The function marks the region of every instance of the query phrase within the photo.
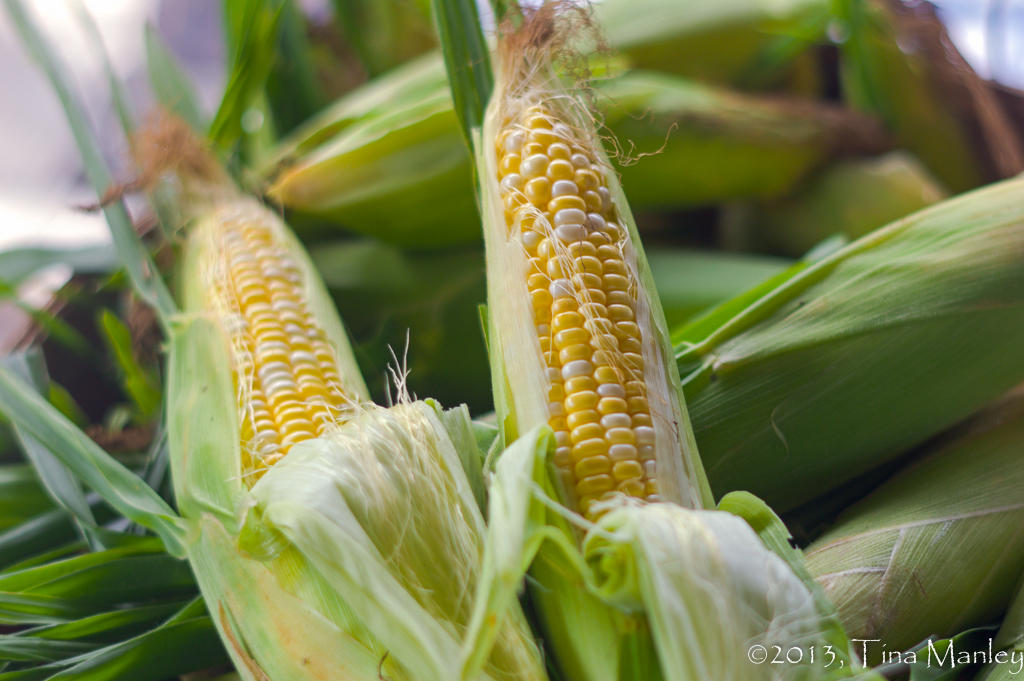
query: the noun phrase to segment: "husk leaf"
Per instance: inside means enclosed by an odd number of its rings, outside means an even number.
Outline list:
[[[674,334],[683,384],[702,455],[716,494],[744,488],[758,495],[779,511],[786,511],[886,461],[957,422],[1024,379],[1024,356],[1017,350],[1024,341],[1024,200],[1024,180],[1017,178],[946,201],[880,229],[828,257],[795,272],[778,285],[735,307],[728,303]]]
[[[1024,438],[1024,400],[1019,393],[982,413],[958,432],[934,445],[929,453],[842,514],[836,524],[807,548],[807,564],[834,604],[846,629],[854,638],[881,639],[889,649],[904,649],[931,635],[950,636],[962,630],[987,623],[1006,607],[1024,570],[1024,477],[1018,458]]]

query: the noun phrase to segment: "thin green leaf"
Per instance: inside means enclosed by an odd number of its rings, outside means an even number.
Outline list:
[[[162,625],[137,637],[54,664],[18,671],[0,673],[0,681],[32,681],[39,679],[86,681],[161,681],[191,672],[226,663],[227,658],[217,637],[216,628],[208,615]]]
[[[98,644],[71,640],[52,640],[11,635],[0,634],[0,658],[8,661],[42,663],[55,661],[90,651],[98,647]]]
[[[137,422],[148,423],[157,415],[161,404],[161,390],[153,373],[145,370],[138,362],[133,352],[131,333],[125,324],[108,309],[103,309],[100,314],[100,324],[104,339],[114,357],[122,379],[125,392],[131,399],[137,411]]]
[[[134,116],[123,87],[116,75],[97,24],[94,18],[82,0],[71,3],[71,8],[93,47],[94,53],[100,56],[110,92],[111,99],[126,138],[130,140],[135,128]]]
[[[59,317],[44,309],[38,309],[20,300],[12,300],[13,304],[28,315],[47,337],[80,359],[87,359],[94,355],[91,345],[79,331]],[[4,292],[0,291],[0,301],[5,298]]]
[[[301,7],[293,0],[287,0],[284,6],[278,39],[276,44],[277,56],[267,83],[267,95],[278,135],[287,133],[302,123],[326,104],[326,98],[318,82],[316,66],[313,57],[308,23]]]
[[[96,528],[96,523],[79,483],[70,470],[35,438],[23,430],[15,420],[14,428],[25,455],[35,468],[44,486],[53,500],[73,516],[83,535],[93,548],[102,548],[102,543],[92,530]],[[48,382],[45,365],[39,352],[31,356],[16,355],[0,358],[0,366],[5,366],[27,381],[38,394],[45,389]]]
[[[202,113],[194,86],[169,49],[156,29],[148,24],[145,30],[145,45],[149,80],[155,97],[160,106],[180,117],[195,131],[203,131],[206,127],[206,120]]]
[[[0,465],[0,533],[23,522],[44,511],[51,509],[53,505],[40,483],[32,467],[23,463]]]
[[[957,655],[966,652],[970,654],[976,651],[988,652],[987,647],[995,634],[995,627],[980,627],[964,631],[950,638],[935,640],[930,638],[913,649],[914,661],[908,664],[910,671],[908,681],[955,681],[963,676],[964,668],[972,665],[957,661]]]
[[[162,106],[176,112],[197,131],[202,131],[202,117],[197,98],[191,83],[157,35],[147,26],[145,37],[148,69],[152,90]],[[117,112],[125,138],[132,145],[136,127],[135,119],[126,93],[114,69],[95,20],[82,1],[75,5],[79,20],[93,44],[93,50],[101,56],[113,106]],[[174,218],[165,189],[161,184],[151,191],[152,206],[165,237],[169,239],[173,231]],[[189,120],[195,115],[195,121]]]
[[[117,268],[117,261],[109,245],[102,245],[71,248],[39,247],[18,248],[0,252],[0,279],[12,288],[43,268],[61,264],[70,266],[74,272],[85,274],[107,273]]]
[[[267,1],[261,2],[249,2],[241,24],[234,29],[242,31],[234,39],[237,44],[229,72],[228,82],[219,109],[210,125],[208,134],[215,147],[223,151],[230,150],[247,132],[254,131],[246,122],[246,117],[251,110],[265,117],[266,113],[253,108],[258,96],[262,93],[274,61],[274,51],[266,48],[275,41],[283,4]],[[260,122],[260,128],[265,127],[265,120]]]
[[[75,528],[67,513],[62,509],[54,509],[40,514],[20,524],[0,532],[0,571],[17,566],[23,561],[55,546],[63,545],[77,538]]]
[[[64,622],[132,605],[155,604],[195,596],[196,587],[187,564],[164,553],[158,539],[134,537],[128,544],[118,548],[71,556],[0,574],[0,624],[48,624]]]
[[[23,625],[59,623],[87,615],[90,607],[63,598],[42,594],[9,593],[0,590],[0,625],[8,625],[12,626]]]
[[[464,138],[472,156],[473,150],[472,129],[482,127],[484,114],[494,86],[494,78],[491,68],[488,47],[483,35],[475,0],[432,0],[431,4],[446,66],[456,113],[460,122]]]
[[[66,623],[32,628],[18,633],[20,637],[45,639],[52,641],[71,641],[82,640],[101,644],[114,642],[143,633],[147,629],[166,620],[186,605],[190,605],[200,599],[191,599],[187,601],[171,601],[164,603],[117,609],[92,615]]]
[[[98,143],[91,129],[81,101],[73,91],[70,80],[49,43],[41,34],[20,0],[4,0],[7,11],[26,48],[43,69],[62,104],[84,163],[86,175],[99,197],[103,197],[113,184],[111,176]],[[123,202],[114,201],[103,207],[119,257],[140,297],[155,308],[164,320],[176,311],[176,306],[156,266],[136,232]]]
[[[41,553],[37,553],[25,559],[11,564],[0,571],[0,575],[7,575],[58,560],[70,557],[79,554],[88,548],[83,540],[74,538],[71,531],[73,541],[63,542],[56,542],[51,546],[43,549]],[[66,519],[66,514],[58,510],[61,515]]]
[[[184,556],[183,538],[185,526],[170,507],[145,483],[109,455],[7,369],[0,365],[0,411],[51,451],[87,485],[96,491],[112,506],[133,521],[153,531],[161,537],[170,552],[177,556]]]

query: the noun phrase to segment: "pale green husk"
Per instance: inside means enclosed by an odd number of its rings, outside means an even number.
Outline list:
[[[266,220],[259,207],[240,199],[242,207],[220,206],[196,222],[185,273],[186,314],[173,322],[168,373],[169,444],[176,500],[189,530],[186,549],[211,614],[240,673],[247,679],[377,679],[380,674],[396,681],[463,679],[541,681],[546,678],[538,651],[516,601],[488,612],[496,631],[482,646],[462,646],[480,579],[486,529],[474,492],[479,486],[479,456],[466,409],[443,412],[434,404],[403,402],[389,409],[359,403],[351,420],[318,438],[300,444],[250,488],[243,476],[236,389],[233,377],[230,340],[220,320],[208,313],[204,249],[219,220],[239,213]],[[315,272],[281,223],[274,224],[304,272],[309,304],[343,358],[349,346]],[[468,657],[478,660],[473,674],[459,674]],[[353,386],[353,395],[364,395],[361,380]]]
[[[784,280],[721,307],[674,334],[685,393],[701,454],[716,495],[740,488],[753,492],[780,511],[791,509],[891,459],[965,418],[1024,380],[1024,243],[1024,179],[1014,178],[944,201],[879,229],[825,258],[794,271]]]
[[[499,193],[494,143],[505,112],[503,97],[545,98],[598,155],[602,153],[583,111],[572,108],[553,75],[541,73],[539,84],[498,82],[481,131],[474,131],[488,269],[488,340],[498,422],[507,448],[499,457],[490,488],[490,510],[485,568],[505,593],[490,595],[489,603],[508,601],[520,574],[530,565],[530,595],[550,654],[565,678],[575,681],[622,681],[641,679],[680,681],[842,678],[860,673],[844,635],[810,581],[801,579],[798,558],[774,554],[750,527],[771,513],[756,501],[745,505],[759,510],[747,521],[730,513],[703,509],[713,507],[670,353],[667,330],[628,204],[612,173],[607,180],[631,239],[627,252],[637,271],[638,320],[645,337],[644,358],[653,390],[664,396],[676,433],[659,432],[662,444],[656,452],[659,490],[667,501],[646,505],[620,498],[594,526],[568,510],[549,458],[552,440],[547,423],[543,361],[531,318],[522,245],[509,237]],[[748,649],[758,642],[788,646],[830,645],[844,662],[841,666],[755,664],[748,661]]]
[[[432,89],[419,80],[409,96],[396,97],[388,110],[380,106],[381,93],[392,91],[377,83],[352,93],[314,122],[318,125],[283,143],[274,156],[282,167],[268,193],[277,201],[300,214],[404,246],[435,247],[476,241],[479,234],[472,197],[464,191],[471,182],[471,168],[447,87],[441,79]],[[596,83],[595,102],[602,108],[605,124],[625,145],[619,170],[636,206],[676,207],[708,204],[738,198],[772,198],[786,194],[817,165],[830,157],[838,146],[849,143],[832,121],[837,116],[754,96],[738,94],[666,74],[634,71]],[[425,78],[439,75],[419,62],[409,69]],[[410,80],[404,71],[392,76],[399,84]],[[628,158],[646,153],[633,164]]]
[[[920,161],[905,151],[894,151],[879,157],[840,160],[809,179],[793,197],[747,206],[733,230],[742,231],[742,244],[752,250],[801,255],[828,238],[839,235],[851,240],[861,237],[878,228],[946,198],[947,192]]]
[[[1024,444],[1024,396],[1017,394],[986,410],[958,432],[936,444],[926,456],[885,483],[871,495],[845,512],[827,533],[807,548],[807,565],[835,605],[843,623],[853,638],[881,639],[889,649],[906,649],[930,635],[949,636],[990,621],[1006,607],[1024,570],[1024,469],[1019,458]]]
[[[787,546],[769,550],[752,527],[766,537],[785,529],[765,506],[749,495],[730,501],[730,511],[690,510],[668,503],[621,506],[587,529],[582,544],[578,545],[571,514],[554,500],[547,462],[550,432],[545,426],[524,435],[501,454],[492,476],[485,572],[497,579],[489,598],[478,601],[478,615],[487,604],[496,608],[513,597],[518,580],[530,562],[531,599],[540,618],[548,651],[565,678],[577,681],[630,681],[634,679],[664,679],[668,681],[758,681],[762,679],[816,679],[853,678],[876,679],[850,655],[849,643],[813,584],[797,575],[802,571],[799,554]],[[814,647],[820,652],[827,646],[837,655],[833,666],[751,664],[747,651],[758,642],[767,645]]]

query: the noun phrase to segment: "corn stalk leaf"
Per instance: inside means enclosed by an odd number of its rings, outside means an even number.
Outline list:
[[[12,288],[40,270],[53,265],[68,265],[75,273],[88,274],[109,273],[116,268],[117,262],[108,245],[100,245],[73,248],[51,247],[30,247],[9,249],[0,253],[0,280]]]
[[[226,657],[223,649],[216,637],[213,621],[194,602],[184,606],[177,615],[140,635],[88,652],[52,663],[17,671],[0,672],[0,681],[32,681],[45,679],[87,681],[159,681],[225,663]]]
[[[87,116],[79,98],[74,92],[67,74],[49,43],[38,30],[21,0],[5,0],[5,7],[26,48],[46,74],[63,107],[84,163],[87,177],[101,199],[113,185],[110,173],[95,137],[90,129]],[[123,202],[115,201],[103,207],[119,258],[140,297],[156,309],[162,318],[166,318],[175,311],[176,306],[156,266],[137,234]]]
[[[484,113],[494,86],[494,79],[490,63],[489,50],[483,35],[476,2],[472,0],[432,0],[431,4],[447,71],[456,113],[460,124],[465,142],[472,155],[473,143],[472,129],[483,126]]]
[[[13,427],[26,458],[34,467],[43,485],[53,501],[73,517],[82,535],[94,549],[103,549],[102,540],[96,531],[97,525],[78,480],[69,469],[35,438],[22,430],[18,422],[14,420]],[[31,385],[33,390],[38,394],[45,390],[48,379],[42,356],[38,352],[33,355],[11,355],[0,359],[0,365],[10,369]]]
[[[148,24],[145,29],[145,47],[149,80],[155,97],[160,106],[184,120],[194,131],[206,130],[206,121],[201,109],[194,86],[156,29]]]
[[[284,6],[283,2],[267,0],[255,0],[243,3],[243,9],[231,13],[232,19],[225,23],[230,36],[228,43],[232,54],[227,85],[220,105],[209,127],[208,135],[215,147],[225,152],[235,145],[247,132],[243,120],[262,94],[274,61],[274,51],[266,48],[275,42],[280,19]],[[265,117],[268,113],[265,108],[260,115]],[[260,127],[265,127],[267,121],[263,120]],[[228,1],[227,5],[237,4]]]
[[[161,403],[161,392],[156,377],[141,366],[135,356],[130,330],[114,313],[107,309],[103,309],[100,314],[100,325],[104,340],[115,361],[123,382],[124,390],[133,403],[136,413],[136,421],[143,423],[149,423],[158,415]]]
[[[182,541],[184,529],[177,515],[155,492],[130,471],[104,451],[7,368],[0,366],[0,412],[36,439],[88,486],[96,491],[113,507],[134,522],[156,533],[163,541],[168,551],[177,556],[184,556]]]
[[[187,565],[165,553],[161,543],[156,538],[122,538],[122,546],[63,558],[0,573],[0,622],[7,624],[29,624],[46,625],[74,620],[133,604],[138,605],[180,600],[195,595],[195,584]]]
[[[53,503],[46,493],[32,467],[23,463],[13,463],[0,466],[0,533],[42,512],[53,508]]]
[[[35,515],[21,523],[0,532],[0,567],[1,571],[17,566],[22,562],[51,549],[55,546],[65,546],[77,539],[78,535],[75,526],[64,509],[53,509]],[[91,510],[96,511],[95,505],[91,505]]]

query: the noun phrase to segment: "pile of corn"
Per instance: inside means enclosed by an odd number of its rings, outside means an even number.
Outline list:
[[[430,53],[431,29],[413,10],[338,4],[345,39],[372,78],[302,122],[287,126],[302,88],[268,65],[251,105],[292,130],[272,142],[217,115],[207,138],[171,125],[181,148],[140,169],[174,257],[171,295],[131,226],[105,205],[128,278],[158,312],[165,386],[157,417],[166,431],[167,490],[105,451],[76,426],[74,409],[24,362],[0,362],[0,415],[83,540],[72,550],[98,556],[128,541],[54,490],[87,487],[115,512],[158,537],[142,550],[189,562],[200,599],[158,626],[159,633],[201,612],[235,674],[248,681],[325,679],[415,681],[762,681],[921,678],[945,650],[951,677],[1009,680],[1024,666],[1024,419],[1024,178],[998,180],[977,153],[959,169],[948,157],[970,137],[970,125],[951,114],[924,112],[920,126],[949,135],[949,149],[939,149],[913,128],[916,105],[894,95],[902,82],[922,96],[931,89],[917,55],[894,56],[893,5],[882,0],[676,3],[663,0],[607,0],[591,11],[558,1],[516,10],[499,2],[496,39],[485,42],[471,7],[436,0],[440,54]],[[0,545],[26,551],[0,565],[0,681],[69,678],[164,678],[194,670],[155,661],[152,671],[130,666],[136,640],[61,648],[63,615],[44,615],[47,573],[33,572],[66,552],[32,553],[0,523]],[[304,15],[288,2],[225,10],[249,38],[280,21],[281,49],[294,50]],[[704,221],[714,205],[712,246],[761,255],[680,253],[664,247],[677,220]],[[822,90],[818,47],[839,28],[846,104],[809,99]],[[388,367],[379,362],[388,326],[409,320],[411,371],[393,347]],[[416,396],[423,373],[440,384],[435,395],[483,388],[455,409]],[[235,46],[237,89],[262,66],[245,65],[246,42]],[[120,365],[142,391],[129,337]],[[8,0],[15,23],[31,36],[31,20],[18,0]],[[46,499],[0,468],[0,486]],[[251,188],[257,184],[286,212],[297,233]],[[421,350],[448,363],[419,373]],[[467,15],[473,30],[453,38],[450,22]],[[399,24],[419,37],[401,45],[392,31]],[[329,241],[337,228],[359,235]]]

